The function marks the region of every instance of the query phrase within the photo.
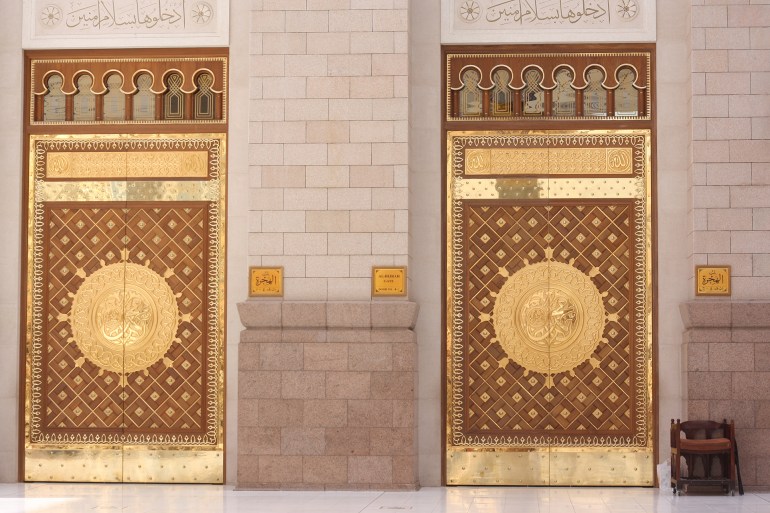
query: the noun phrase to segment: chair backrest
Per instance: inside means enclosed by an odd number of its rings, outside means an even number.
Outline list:
[[[728,423],[725,419],[723,422],[709,421],[686,421],[680,423],[680,430],[684,432],[687,439],[706,439],[723,438],[732,439],[732,431],[731,426],[732,422]]]

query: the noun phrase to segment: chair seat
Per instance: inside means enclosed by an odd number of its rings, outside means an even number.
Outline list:
[[[730,450],[731,446],[730,440],[726,438],[716,438],[712,439],[680,439],[680,447],[682,452],[697,452],[701,453],[722,452]]]

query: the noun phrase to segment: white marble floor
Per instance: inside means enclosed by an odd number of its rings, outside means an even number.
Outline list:
[[[770,513],[770,493],[748,493],[743,497],[707,496],[688,496],[674,497],[670,492],[653,489],[541,488],[425,488],[416,492],[276,492],[236,491],[227,486],[185,485],[39,484],[0,484],[0,513],[65,513],[345,513],[584,513]]]

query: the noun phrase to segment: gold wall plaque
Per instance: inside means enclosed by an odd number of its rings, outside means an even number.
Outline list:
[[[283,296],[283,267],[250,267],[249,272],[249,297],[279,297]]]
[[[406,267],[401,266],[395,267],[373,267],[372,272],[372,296],[378,297],[395,296],[406,296],[407,292],[407,274]]]
[[[696,266],[696,296],[731,296],[731,266]]]

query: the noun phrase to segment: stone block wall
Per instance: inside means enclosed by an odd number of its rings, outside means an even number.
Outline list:
[[[250,301],[238,305],[244,327],[239,348],[238,405],[238,452],[237,487],[244,488],[297,489],[413,489],[418,486],[415,408],[417,349],[413,328],[417,317],[417,304],[408,302],[278,302]]]
[[[691,196],[694,222],[693,251],[695,264],[732,265],[734,297],[738,299],[770,299],[770,143],[770,6],[765,1],[747,0],[692,0],[692,110],[693,160],[694,164]],[[659,111],[661,119],[667,112]]]
[[[286,300],[371,300],[371,266],[406,266],[408,257],[408,2],[404,0],[251,0],[250,54],[249,159],[250,184],[248,245],[249,265],[283,266]]]
[[[750,487],[770,488],[770,302],[763,301],[749,302],[711,301],[699,300],[683,303],[681,311],[686,330],[684,335],[683,354],[687,376],[687,399],[686,414],[688,420],[720,419],[735,420],[737,441],[744,484]]]

